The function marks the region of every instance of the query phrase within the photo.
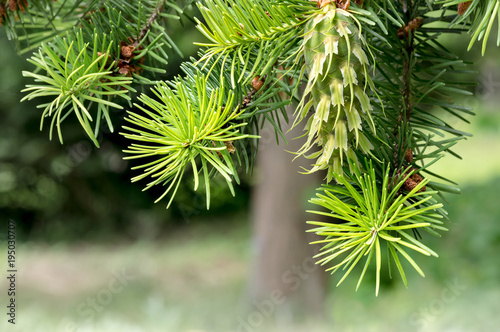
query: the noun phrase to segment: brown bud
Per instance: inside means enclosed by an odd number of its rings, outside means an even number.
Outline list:
[[[409,22],[408,26],[409,30],[414,30],[418,29],[421,26],[422,22],[422,18],[420,17],[418,17]]]
[[[470,6],[472,2],[473,1],[466,1],[468,2],[463,2],[458,4],[458,13],[459,15],[463,15],[468,9]]]
[[[129,65],[125,65],[120,67],[118,73],[119,71],[119,74],[125,75],[129,76],[129,75],[132,70],[130,66]]]
[[[260,76],[259,75],[254,77],[251,83],[253,87],[256,92],[260,90],[264,84],[264,81],[262,81]]]
[[[423,177],[421,176],[417,173],[413,173],[410,177],[406,179],[403,185],[403,188],[408,191],[410,191],[414,189],[422,180],[423,182]],[[424,186],[417,192],[422,192],[426,191],[426,187]],[[416,169],[411,169],[414,170]]]
[[[242,103],[241,108],[245,108],[249,106],[247,105],[250,104],[252,100],[251,99],[251,95],[247,96],[245,96]]]
[[[414,189],[414,188],[419,184],[412,179],[413,178],[409,178],[407,179],[406,179],[403,185],[403,188],[408,191],[410,191]]]
[[[400,39],[403,39],[408,36],[409,33],[417,29],[422,25],[422,21],[423,21],[421,17],[417,17],[411,21],[404,27],[399,28],[397,34]]]
[[[232,141],[227,141],[229,142],[224,142],[227,149],[229,153],[233,154],[235,152],[235,148],[232,143]]]
[[[421,182],[423,179],[423,177],[417,173],[413,173],[411,176],[411,179],[415,181],[417,184]]]
[[[414,159],[413,156],[412,150],[409,148],[408,148],[405,153],[405,154],[404,158],[407,162],[412,163]]]
[[[17,1],[15,0],[9,0],[8,5],[9,9],[12,11],[16,11],[17,7]]]
[[[121,49],[121,53],[122,57],[126,59],[130,59],[132,56],[133,52],[135,49],[135,47],[133,46],[127,45],[129,46],[122,46]]]

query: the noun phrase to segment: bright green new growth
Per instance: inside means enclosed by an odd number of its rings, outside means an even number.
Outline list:
[[[39,48],[28,61],[34,64],[37,68],[30,72],[26,71],[22,74],[44,84],[29,85],[22,92],[30,92],[23,100],[44,96],[54,96],[52,103],[37,105],[43,108],[42,125],[45,117],[53,116],[50,128],[50,138],[56,126],[60,142],[63,143],[61,123],[70,113],[75,113],[83,129],[96,146],[100,146],[97,139],[103,118],[112,132],[113,127],[109,113],[109,108],[123,109],[116,97],[130,101],[129,91],[135,91],[130,84],[156,84],[151,79],[152,75],[165,73],[163,66],[168,64],[167,49],[171,48],[177,53],[181,53],[165,31],[166,17],[174,21],[182,11],[176,4],[165,1],[148,0],[125,2],[118,0],[70,0],[57,2],[49,1],[30,1],[30,10],[23,13],[18,11],[19,22],[12,20],[5,25],[9,37],[19,43],[21,52],[25,52],[40,44]],[[25,30],[26,36],[18,36],[17,32]],[[166,7],[162,13],[158,13],[159,7]],[[150,21],[153,16],[159,18]],[[31,37],[28,43],[27,36]]]
[[[42,130],[45,117],[52,117],[49,136],[51,140],[55,125],[61,143],[63,143],[61,123],[69,114],[74,113],[83,128],[94,143],[98,147],[97,137],[101,121],[104,118],[110,130],[114,131],[109,114],[109,107],[122,109],[122,106],[110,101],[112,97],[119,96],[130,101],[128,93],[131,89],[130,84],[132,79],[124,76],[115,74],[107,62],[112,44],[107,42],[105,35],[102,39],[102,55],[98,50],[98,46],[91,50],[88,43],[84,43],[81,31],[69,34],[65,38],[57,37],[50,43],[43,43],[38,51],[28,61],[40,69],[43,73],[23,72],[23,76],[30,77],[41,84],[28,85],[22,92],[29,92],[21,101],[50,96],[54,99],[50,102],[37,106],[43,109],[40,128]],[[94,121],[94,130],[90,125]],[[97,40],[97,33],[94,38]]]
[[[196,76],[193,81],[177,79],[172,89],[164,81],[151,90],[159,100],[153,99],[143,94],[138,98],[146,107],[135,105],[145,114],[130,112],[126,120],[135,126],[131,127],[123,126],[130,132],[122,133],[125,137],[136,143],[132,143],[126,153],[133,154],[124,159],[149,158],[151,161],[132,169],[144,169],[144,173],[133,178],[134,182],[150,176],[152,181],[148,183],[144,191],[157,184],[168,186],[164,193],[158,198],[156,203],[171,191],[171,196],[167,208],[171,203],[187,168],[191,165],[194,178],[194,191],[199,187],[199,171],[204,179],[208,209],[210,200],[210,177],[215,170],[224,177],[234,196],[232,177],[239,184],[239,179],[231,155],[233,141],[251,137],[240,133],[239,129],[248,123],[234,121],[245,111],[234,104],[234,95],[231,91],[226,95],[224,85],[217,89],[209,91],[205,76]]]
[[[302,45],[308,78],[307,84],[300,104],[297,110],[298,115],[297,120],[306,117],[308,109],[314,104],[314,115],[310,117],[306,125],[308,140],[298,152],[300,156],[306,153],[317,144],[322,149],[306,157],[318,159],[309,173],[328,168],[327,182],[331,180],[334,173],[342,174],[344,154],[353,160],[357,160],[353,150],[359,147],[363,153],[368,153],[373,147],[362,132],[362,123],[368,124],[373,127],[373,122],[370,116],[371,107],[369,98],[364,90],[369,79],[366,74],[367,70],[368,59],[364,51],[362,38],[351,14],[343,10],[336,8],[334,4],[328,4],[315,16],[307,23]],[[312,95],[307,104],[306,99]]]
[[[424,230],[437,236],[436,230],[446,231],[441,220],[445,214],[441,204],[436,202],[432,195],[438,193],[434,191],[419,192],[428,182],[427,178],[421,182],[412,190],[404,195],[400,191],[404,183],[412,173],[398,178],[395,171],[391,175],[389,165],[383,175],[383,183],[378,182],[372,163],[366,163],[367,172],[362,174],[357,164],[349,160],[353,175],[340,176],[335,174],[338,185],[324,185],[319,189],[324,192],[309,201],[332,212],[308,211],[317,214],[325,215],[334,219],[339,219],[338,223],[331,223],[308,221],[308,223],[319,227],[308,230],[326,238],[313,243],[326,243],[315,257],[322,257],[317,263],[323,265],[339,258],[335,265],[327,269],[333,273],[340,269],[347,270],[337,285],[341,284],[362,258],[366,257],[363,269],[356,288],[357,290],[374,256],[376,263],[376,295],[379,290],[381,266],[381,243],[385,243],[388,251],[389,267],[392,259],[396,265],[404,283],[407,287],[407,279],[398,255],[400,254],[424,277],[424,273],[405,250],[411,249],[427,256],[439,256],[413,236],[416,230]],[[407,232],[413,230],[413,235]],[[391,179],[398,180],[391,183]]]
[[[282,75],[275,75],[278,64],[287,67],[292,67],[297,64],[285,61],[289,52],[293,52],[309,13],[317,11],[313,2],[301,0],[246,0],[242,1],[228,0],[209,0],[196,3],[206,23],[198,22],[198,29],[210,42],[197,44],[208,48],[199,61],[206,64],[211,59],[215,59],[224,65],[226,62],[230,62],[231,78],[231,87],[235,87],[236,83],[249,84],[255,75],[269,75],[279,79]],[[242,69],[239,74],[234,70],[241,65]]]

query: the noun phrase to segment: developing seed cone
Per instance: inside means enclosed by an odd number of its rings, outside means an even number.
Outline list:
[[[318,158],[310,172],[328,168],[328,182],[333,178],[331,171],[342,175],[342,166],[346,160],[344,156],[357,161],[353,148],[358,148],[365,153],[369,152],[373,147],[362,132],[362,122],[373,125],[370,115],[371,106],[369,98],[365,92],[365,85],[368,81],[366,69],[368,59],[362,47],[363,43],[356,25],[350,14],[330,3],[324,6],[321,13],[312,18],[306,25],[304,38],[302,46],[308,80],[303,99],[298,108],[299,118],[304,118],[310,107],[314,105],[314,114],[309,119],[306,126],[308,140],[298,152],[299,156],[306,153],[315,145],[319,146],[321,150],[305,157],[312,159]]]

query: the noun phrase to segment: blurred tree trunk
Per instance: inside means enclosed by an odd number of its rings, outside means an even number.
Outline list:
[[[313,234],[305,232],[310,227],[305,221],[313,219],[318,220],[319,216],[309,214],[304,211],[308,208],[307,200],[311,197],[325,175],[322,171],[310,175],[300,174],[301,166],[308,168],[311,162],[302,157],[298,158],[292,163],[294,155],[287,151],[298,151],[304,142],[304,139],[292,139],[301,135],[303,124],[286,134],[288,145],[282,142],[278,147],[272,129],[263,129],[266,136],[261,139],[256,171],[257,184],[253,191],[252,204],[254,264],[250,290],[255,313],[259,312],[269,320],[274,321],[279,325],[288,325],[302,316],[307,318],[323,316],[326,290],[326,274],[320,266],[315,265],[313,257],[319,248],[308,243],[316,239]],[[257,315],[249,316],[247,322],[251,328],[251,323],[258,323]],[[286,132],[290,127],[285,125],[282,131]]]

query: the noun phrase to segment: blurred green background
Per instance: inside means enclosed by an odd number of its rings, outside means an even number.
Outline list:
[[[67,120],[64,124],[65,145],[48,140],[48,130],[39,131],[39,110],[30,102],[19,103],[25,81],[20,72],[30,67],[0,31],[0,236],[5,237],[7,219],[15,220],[17,225],[19,277],[18,284],[18,324],[14,327],[6,322],[5,309],[1,310],[0,331],[217,331],[343,331],[497,331],[500,324],[500,171],[500,51],[491,44],[484,59],[475,51],[464,54],[466,38],[460,37],[447,41],[450,47],[476,63],[478,72],[476,96],[458,101],[474,108],[477,114],[470,125],[457,123],[460,128],[475,135],[454,149],[464,160],[448,157],[437,164],[436,170],[457,181],[462,187],[462,195],[448,196],[449,230],[441,239],[429,238],[429,244],[441,258],[418,257],[417,261],[426,273],[426,279],[410,272],[408,290],[397,280],[385,279],[379,298],[374,298],[373,281],[368,279],[356,294],[354,278],[350,278],[339,288],[334,288],[337,278],[330,278],[326,320],[291,324],[293,318],[275,317],[272,328],[241,327],[241,322],[249,317],[247,298],[249,277],[252,264],[251,220],[249,214],[250,180],[243,181],[234,199],[224,185],[216,186],[210,211],[204,210],[204,197],[193,192],[189,183],[182,187],[170,209],[166,211],[164,203],[152,204],[159,191],[141,192],[143,183],[130,184],[130,165],[121,159],[126,143],[118,133],[103,133],[101,149],[96,149],[86,137],[76,121]],[[180,46],[186,56],[197,52],[191,41],[202,39],[194,30],[179,25],[172,28],[183,35]],[[168,72],[170,77],[177,74],[181,59],[173,57]],[[3,277],[0,286],[1,308],[5,308],[5,281]],[[0,266],[6,272],[5,254],[1,255]],[[122,115],[117,112],[115,127],[119,127]]]

